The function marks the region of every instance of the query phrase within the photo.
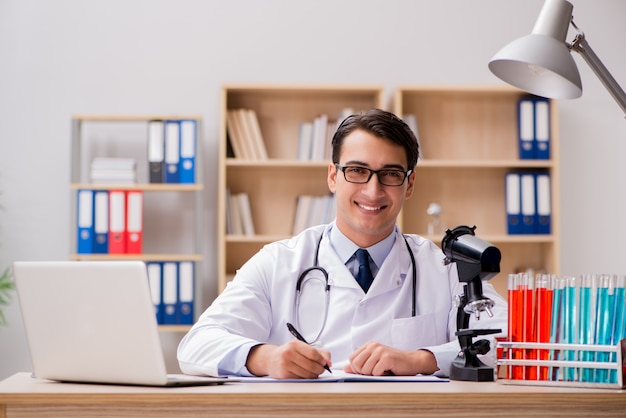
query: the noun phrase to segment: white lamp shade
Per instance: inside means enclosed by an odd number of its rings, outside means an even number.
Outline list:
[[[489,63],[489,68],[493,74],[509,84],[539,96],[558,99],[573,99],[582,96],[582,86],[580,76],[576,65],[565,43],[547,35],[533,33],[516,40],[507,45],[496,54]]]

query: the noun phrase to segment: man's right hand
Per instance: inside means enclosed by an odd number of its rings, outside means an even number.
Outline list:
[[[246,366],[249,372],[257,376],[268,376],[278,379],[298,378],[307,379],[312,379],[316,378],[325,371],[324,366],[331,367],[330,352],[317,349],[303,342],[296,340],[292,340],[281,346],[266,344],[257,345],[250,350],[246,363]]]

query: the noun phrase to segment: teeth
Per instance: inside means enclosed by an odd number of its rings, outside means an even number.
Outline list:
[[[373,211],[381,209],[383,207],[375,207],[367,206],[360,204],[359,205],[360,207],[366,210]]]

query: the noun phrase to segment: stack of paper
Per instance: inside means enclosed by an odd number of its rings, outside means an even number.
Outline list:
[[[129,158],[109,158],[99,157],[93,159],[90,168],[90,177],[92,183],[104,183],[127,184],[132,184],[136,183],[136,160]]]

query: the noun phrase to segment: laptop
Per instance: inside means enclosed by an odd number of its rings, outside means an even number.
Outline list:
[[[151,298],[146,266],[143,261],[75,261],[27,262],[14,262],[14,276],[35,377],[57,381],[89,383],[155,386],[181,386],[221,384],[237,380],[226,377],[191,376],[180,374],[167,374],[159,334],[154,305]]]

